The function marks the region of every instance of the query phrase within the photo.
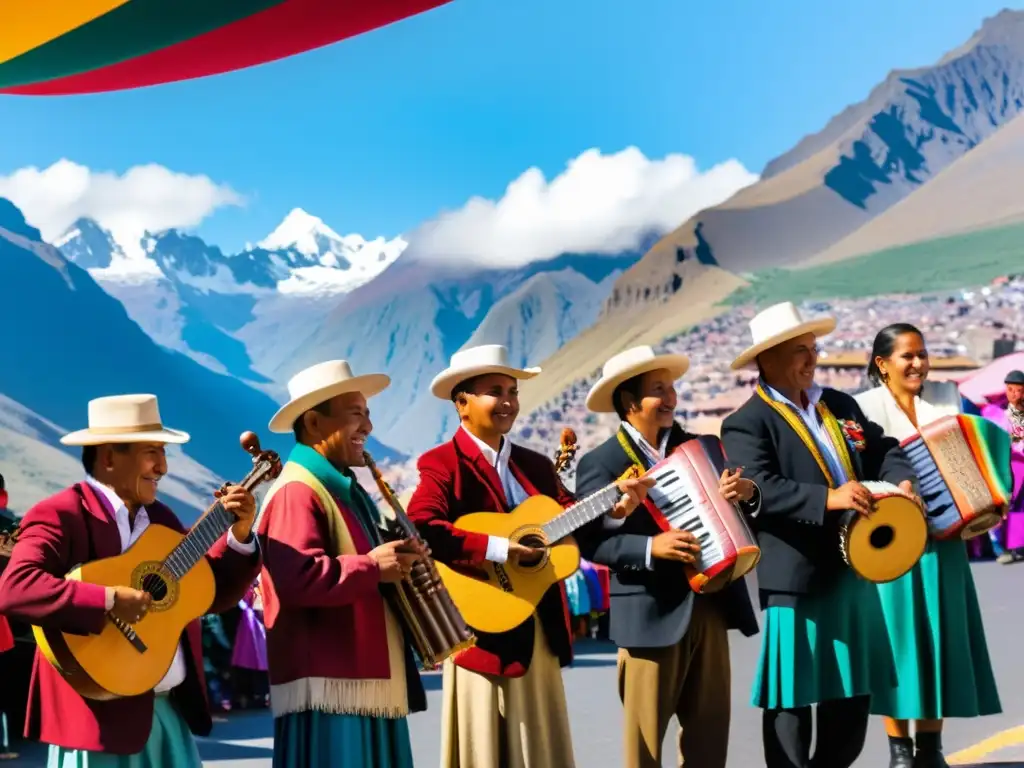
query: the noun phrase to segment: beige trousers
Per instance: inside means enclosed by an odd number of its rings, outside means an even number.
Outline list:
[[[456,666],[449,658],[443,665],[443,692],[441,768],[575,768],[573,749],[561,671],[558,661],[549,648],[537,616],[532,660],[526,675],[517,679],[484,675]]]
[[[678,765],[690,768],[726,768],[731,708],[731,672],[727,628],[720,611],[706,598],[696,598],[690,627],[678,644],[664,648],[620,649],[618,660],[618,684],[624,712],[624,767],[629,768],[662,768],[662,745],[671,719],[675,715],[680,725],[678,741]]]

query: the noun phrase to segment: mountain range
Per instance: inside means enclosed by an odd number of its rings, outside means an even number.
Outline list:
[[[173,230],[143,236],[139,242],[122,243],[93,220],[80,220],[54,243],[70,263],[83,267],[104,291],[121,302],[132,319],[156,342],[281,401],[286,398],[285,382],[303,367],[332,358],[348,359],[356,371],[387,371],[393,384],[373,401],[375,435],[395,453],[414,454],[433,446],[453,428],[452,407],[429,396],[429,380],[445,366],[451,354],[467,343],[507,343],[514,360],[522,364],[543,359],[596,320],[616,278],[642,255],[643,249],[620,254],[567,254],[511,270],[439,265],[407,253],[404,239],[366,241],[358,235],[341,236],[316,217],[295,208],[268,237],[238,253],[228,255],[198,237]]]
[[[627,345],[657,342],[724,311],[722,301],[764,270],[800,269],[940,236],[1024,220],[1024,200],[1015,187],[1024,154],[1024,12],[1004,11],[991,18],[964,44],[930,66],[894,71],[868,95],[766,165],[760,180],[665,232],[652,232],[636,249],[616,254],[569,253],[514,269],[437,263],[417,256],[414,235],[391,239],[341,235],[322,220],[296,207],[271,233],[237,253],[225,253],[194,234],[171,230],[124,242],[92,220],[82,219],[48,245],[10,203],[0,204],[0,273],[9,291],[1,317],[9,328],[22,328],[5,354],[8,374],[0,385],[0,438],[18,433],[20,444],[38,445],[39,459],[23,459],[22,480],[40,490],[46,461],[73,461],[54,436],[81,423],[87,398],[116,390],[159,391],[166,421],[195,434],[184,450],[177,494],[194,508],[212,484],[241,471],[233,443],[241,429],[262,430],[298,369],[326,359],[346,357],[357,371],[387,371],[393,385],[372,402],[376,441],[369,450],[385,462],[405,462],[445,438],[455,426],[452,407],[429,396],[429,381],[465,344],[507,343],[515,364],[543,365],[544,373],[523,390],[524,412],[544,405]],[[878,274],[879,293],[892,287]]]
[[[699,212],[661,239],[615,282],[609,303],[588,334],[591,357],[572,344],[544,364],[550,371],[566,372],[543,382],[530,396],[533,406],[555,397],[569,384],[568,370],[594,370],[603,358],[642,338],[652,338],[648,318],[655,317],[664,336],[724,311],[724,299],[753,275],[777,269],[799,269],[941,237],[1024,221],[1024,199],[1016,182],[1024,168],[1024,20],[1024,11],[1004,10],[986,20],[966,42],[928,66],[892,71],[864,100],[849,107],[766,165],[759,180],[720,204]],[[898,288],[881,272],[876,276],[879,294]],[[709,273],[694,291],[696,273]],[[919,285],[927,285],[927,273],[922,273]]]

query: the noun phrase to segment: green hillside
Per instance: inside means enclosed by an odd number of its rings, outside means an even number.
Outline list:
[[[1024,224],[1014,224],[892,248],[834,263],[802,269],[775,269],[755,274],[749,286],[737,290],[722,302],[726,306],[749,304],[764,306],[787,300],[799,301],[813,299],[855,298],[895,293],[927,293],[983,285],[998,277],[1024,271]]]

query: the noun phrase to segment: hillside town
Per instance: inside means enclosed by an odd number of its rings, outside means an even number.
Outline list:
[[[839,320],[836,332],[822,340],[818,383],[849,392],[862,390],[867,357],[875,332],[893,322],[911,322],[920,327],[928,337],[934,379],[955,378],[990,361],[998,343],[1004,353],[1024,348],[1024,274],[998,278],[988,286],[948,293],[880,295],[872,298],[804,302],[801,309],[809,315],[832,314]],[[678,384],[680,407],[677,417],[692,431],[717,434],[722,420],[748,397],[755,377],[751,371],[731,372],[729,364],[749,342],[747,323],[757,310],[752,305],[725,309],[721,314],[681,334],[664,340],[656,351],[687,354],[692,368]],[[584,404],[588,391],[601,374],[597,369],[565,390],[559,397],[519,417],[513,440],[550,456],[557,450],[563,426],[572,428],[577,434],[580,452],[586,452],[606,438],[615,427],[615,416],[590,414]],[[417,481],[415,460],[387,467],[388,480],[400,496],[410,494]]]

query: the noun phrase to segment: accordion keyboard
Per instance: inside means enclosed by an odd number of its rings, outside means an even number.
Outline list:
[[[952,493],[923,439],[916,439],[904,445],[904,452],[918,477],[920,495],[924,503],[930,526],[938,530],[944,530],[956,524],[961,518]]]
[[[700,513],[700,505],[706,503],[706,494],[698,482],[680,472],[671,464],[650,472],[657,483],[648,491],[648,496],[665,518],[672,529],[690,531],[698,540],[701,547],[699,562],[716,562],[724,557],[721,542],[705,524],[705,518]]]

